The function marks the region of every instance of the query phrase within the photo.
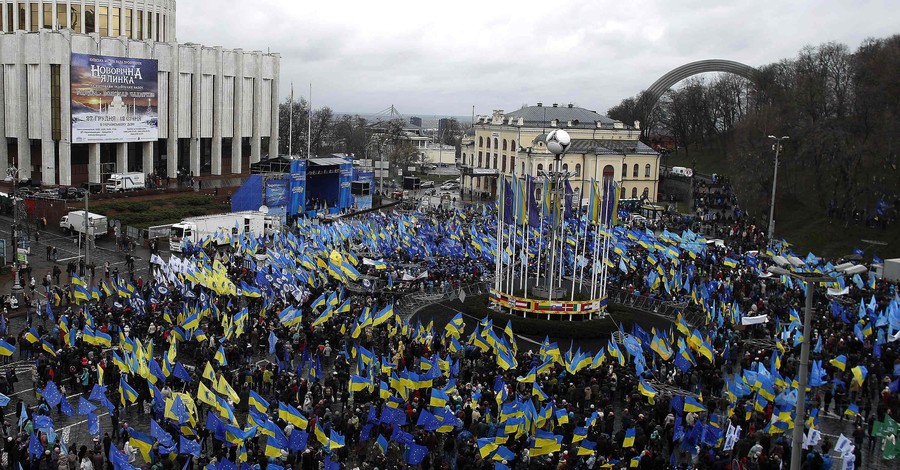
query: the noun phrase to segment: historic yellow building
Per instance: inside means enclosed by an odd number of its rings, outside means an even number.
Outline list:
[[[620,198],[645,198],[650,201],[657,201],[659,175],[659,156],[656,151],[640,142],[639,122],[632,127],[591,110],[573,106],[544,106],[539,103],[507,114],[498,109],[492,116],[479,116],[463,142],[461,159],[462,169],[462,186],[465,194],[475,196],[486,194],[490,197],[496,196],[497,180],[500,175],[522,178],[526,175],[538,176],[541,171],[550,168],[555,155],[548,151],[544,140],[547,133],[555,129],[565,129],[571,137],[572,141],[562,161],[562,168],[576,174],[569,180],[578,200],[582,188],[589,188],[590,179],[618,181],[621,189]],[[589,195],[587,189],[582,197],[586,200]]]

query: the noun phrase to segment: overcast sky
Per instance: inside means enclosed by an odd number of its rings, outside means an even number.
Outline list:
[[[900,10],[896,0],[726,0],[651,0],[629,1],[589,0],[484,0],[414,1],[382,0],[183,0],[178,3],[177,37],[178,41],[281,53],[281,94],[287,98],[293,81],[296,96],[306,95],[312,82],[314,107],[329,106],[332,110],[374,113],[394,105],[403,115],[462,115],[490,113],[492,109],[516,110],[523,104],[569,102],[602,112],[644,89],[669,70],[692,61],[713,58],[732,59],[755,67],[794,56],[801,47],[837,40],[854,49],[867,37],[884,37],[900,32]]]

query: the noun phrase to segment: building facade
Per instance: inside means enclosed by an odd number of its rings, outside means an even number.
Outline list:
[[[546,148],[545,137],[553,129],[566,129],[572,141],[561,162],[562,170],[567,170],[575,174],[570,181],[576,200],[589,197],[590,180],[614,180],[620,184],[620,198],[642,197],[655,202],[658,193],[659,171],[659,156],[657,152],[640,142],[640,129],[609,118],[593,111],[571,105],[561,106],[554,104],[548,107],[539,102],[536,106],[527,106],[508,114],[499,109],[489,116],[477,116],[474,126],[464,137],[461,157],[463,190],[467,195],[496,197],[497,180],[500,176],[522,178],[526,175],[537,176],[543,171],[551,170],[555,156]]]
[[[3,2],[0,41],[0,129],[0,173],[15,165],[21,179],[31,179],[47,185],[73,185],[102,182],[109,173],[132,171],[176,177],[180,174],[217,175],[245,172],[265,155],[277,155],[280,55],[175,42],[175,0],[60,0]],[[72,137],[72,108],[71,87],[73,53],[157,61],[158,101],[158,140],[149,141],[128,141],[97,143],[74,143]]]

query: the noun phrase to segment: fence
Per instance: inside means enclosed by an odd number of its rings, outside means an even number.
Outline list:
[[[425,306],[446,300],[455,299],[459,299],[460,293],[464,293],[466,297],[474,295],[481,295],[487,293],[493,281],[493,277],[488,277],[476,282],[463,285],[440,286],[436,286],[432,288],[425,288],[411,292],[395,302],[394,309],[403,319],[407,319]]]

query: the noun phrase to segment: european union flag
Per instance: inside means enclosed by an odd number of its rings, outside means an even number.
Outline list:
[[[99,384],[95,384],[88,398],[90,400],[95,401],[102,402],[105,397],[106,387]]]
[[[33,421],[35,430],[48,431],[52,431],[54,427],[52,419],[48,416],[42,415],[35,415]]]
[[[200,457],[200,452],[201,448],[200,444],[193,440],[187,439],[184,436],[180,436],[180,447],[179,451],[183,454],[188,454],[198,458]]]
[[[95,436],[99,436],[101,432],[100,427],[99,420],[97,416],[92,413],[87,413],[88,430],[90,435]]]
[[[61,397],[60,410],[65,416],[70,417],[75,414],[73,407],[68,402],[65,397]]]
[[[77,410],[77,414],[82,415],[86,415],[92,412],[98,408],[95,405],[88,401],[82,396],[80,396]]]
[[[288,447],[291,451],[296,452],[303,450],[307,447],[308,436],[309,436],[308,432],[302,431],[298,429],[294,429],[291,434],[289,438]]]
[[[174,445],[174,442],[171,435],[162,428],[155,420],[151,419],[150,426],[150,435],[159,441],[160,445],[167,447],[170,447]]]
[[[416,465],[420,464],[428,452],[428,447],[412,443],[409,443],[405,452],[404,457],[407,464],[412,465]]]
[[[55,407],[59,405],[61,398],[61,394],[58,388],[55,383],[51,379],[44,388],[42,392],[42,396],[51,407]]]
[[[28,451],[29,455],[39,458],[43,456],[44,449],[39,440],[33,433],[29,437],[29,442]]]
[[[192,381],[189,373],[180,362],[176,362],[173,371],[173,375],[178,378],[188,383]]]

